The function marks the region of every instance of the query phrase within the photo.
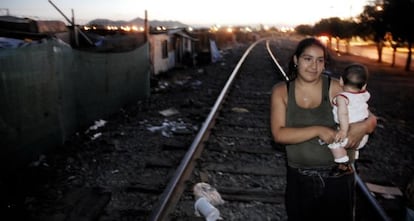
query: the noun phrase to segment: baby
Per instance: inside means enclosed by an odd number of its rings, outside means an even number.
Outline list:
[[[352,173],[352,168],[349,163],[349,159],[347,152],[344,148],[348,141],[347,136],[349,124],[367,119],[369,114],[367,101],[370,99],[370,93],[366,90],[368,75],[368,70],[364,65],[355,63],[348,66],[344,70],[344,72],[340,78],[340,83],[343,88],[343,91],[335,96],[332,101],[334,118],[335,122],[339,124],[338,132],[337,132],[334,143],[328,145],[335,159],[336,165],[332,171],[332,176],[339,176]],[[361,141],[355,153],[355,159],[358,159],[359,150],[368,142],[368,134],[366,134]]]

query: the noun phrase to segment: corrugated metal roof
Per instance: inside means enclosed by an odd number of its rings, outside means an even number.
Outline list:
[[[185,38],[187,38],[194,41],[197,41],[197,38],[195,38],[186,33],[185,29],[170,29],[169,31],[168,29],[168,34],[170,35],[172,34],[181,36]]]

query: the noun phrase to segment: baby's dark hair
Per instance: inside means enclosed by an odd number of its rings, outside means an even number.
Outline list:
[[[368,75],[368,69],[363,65],[358,63],[354,63],[345,67],[342,77],[344,84],[344,85],[348,85],[353,86],[359,89],[362,89],[365,84],[367,83]]]

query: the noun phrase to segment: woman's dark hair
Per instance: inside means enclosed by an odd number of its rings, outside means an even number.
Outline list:
[[[328,66],[330,61],[330,55],[324,44],[317,39],[313,37],[309,37],[304,39],[299,42],[296,49],[289,62],[288,71],[289,79],[294,80],[297,76],[297,68],[294,62],[294,57],[295,55],[298,59],[299,58],[306,48],[307,48],[314,45],[322,49],[324,53],[325,63],[325,70]]]

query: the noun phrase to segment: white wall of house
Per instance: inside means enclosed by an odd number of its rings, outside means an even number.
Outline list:
[[[158,74],[168,71],[171,67],[170,66],[169,55],[167,57],[163,58],[163,42],[165,41],[169,42],[169,36],[166,34],[156,34],[150,36],[150,44],[151,42],[150,50],[152,66],[153,70],[153,74],[157,75]],[[168,45],[170,43],[167,43],[167,47]],[[167,54],[170,54],[169,51]]]
[[[155,75],[165,72],[177,66],[183,65],[183,57],[186,52],[193,54],[195,49],[194,46],[194,41],[195,39],[186,34],[179,30],[174,30],[174,31],[162,33],[152,34],[150,36],[150,46],[152,73]]]

